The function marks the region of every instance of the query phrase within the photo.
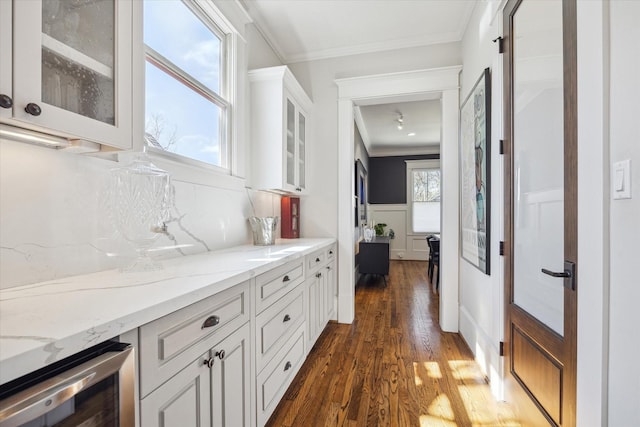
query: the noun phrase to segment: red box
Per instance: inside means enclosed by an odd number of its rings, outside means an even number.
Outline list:
[[[283,196],[281,199],[281,216],[282,220],[281,227],[281,238],[300,238],[300,199],[296,197]]]

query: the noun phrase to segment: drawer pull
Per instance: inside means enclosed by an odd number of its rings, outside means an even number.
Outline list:
[[[290,279],[288,275],[285,275],[282,280],[283,283],[286,282],[290,281]]]
[[[220,322],[220,318],[217,316],[213,315],[213,316],[208,317],[204,322],[201,328],[202,329],[208,328],[219,324]]]
[[[287,361],[285,365],[284,370],[285,371],[289,370],[292,366],[291,362],[289,361]]]
[[[215,359],[213,358],[208,358],[203,361],[203,364],[209,368],[212,368],[214,365]]]
[[[322,277],[322,273],[318,273],[314,276],[316,276],[316,278],[318,278]]]
[[[290,321],[291,319],[290,315],[288,314],[287,314],[284,316],[283,323],[286,322]]]
[[[320,258],[316,258],[315,262],[317,263],[320,262]]]
[[[220,350],[215,353],[215,357],[217,357],[221,360],[223,360],[225,356],[225,350]]]
[[[329,252],[329,255],[333,255],[333,251],[331,249]]]

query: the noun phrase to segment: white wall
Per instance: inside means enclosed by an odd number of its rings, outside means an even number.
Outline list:
[[[637,362],[640,345],[638,300],[640,302],[640,289],[638,275],[638,262],[640,258],[640,161],[640,130],[638,123],[640,116],[640,82],[639,78],[640,62],[640,2],[632,0],[610,2],[610,80],[610,163],[631,158],[632,168],[632,200],[612,200],[610,206],[610,257],[609,366],[609,398],[608,409],[610,426],[640,425],[640,366]]]
[[[500,241],[503,235],[503,168],[502,157],[499,153],[498,146],[502,133],[503,102],[502,97],[502,56],[498,52],[497,44],[491,41],[502,34],[502,25],[501,12],[498,8],[499,1],[478,2],[464,36],[462,44],[463,54],[463,70],[461,78],[461,105],[486,67],[491,68],[491,134],[490,183],[491,187],[490,248],[490,275],[486,275],[460,257],[460,333],[468,344],[481,367],[489,378],[493,393],[500,397],[502,393],[502,358],[499,354],[499,342],[503,340],[504,325],[503,282],[503,261],[498,254]]]

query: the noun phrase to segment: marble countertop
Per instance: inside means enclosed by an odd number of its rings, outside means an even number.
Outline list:
[[[333,243],[334,238],[278,240],[274,246],[257,246],[247,245],[162,261],[164,268],[158,272],[128,273],[112,270],[0,290],[0,385],[4,383],[123,333],[233,286],[259,274]]]

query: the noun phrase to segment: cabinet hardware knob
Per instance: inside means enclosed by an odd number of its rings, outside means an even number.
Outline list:
[[[283,322],[286,322],[291,320],[291,318],[289,314],[286,314],[283,319]]]
[[[0,94],[0,107],[7,109],[11,108],[13,106],[13,102],[11,97],[7,95],[3,94]]]
[[[322,273],[317,273],[315,276],[318,278],[322,277]]]
[[[330,268],[332,267],[328,266],[326,268],[328,271],[332,269]]]
[[[214,365],[215,359],[213,358],[208,358],[203,361],[203,364],[209,368],[212,368]]]
[[[215,357],[217,357],[221,360],[223,360],[225,356],[225,350],[220,350],[215,353]]]
[[[220,322],[220,318],[217,316],[214,315],[207,318],[202,325],[201,329],[203,329],[211,327],[219,324]]]
[[[320,258],[316,258],[315,262],[317,263],[320,262]]]
[[[299,186],[298,188],[297,186],[296,191],[301,192],[302,190]]]
[[[329,255],[333,255],[333,251],[331,249],[329,252]]]
[[[42,111],[40,107],[37,104],[33,103],[28,103],[25,108],[25,111],[29,114],[34,116],[38,116],[40,115]]]
[[[285,371],[289,370],[292,366],[291,362],[289,361],[287,361],[285,365],[284,370]]]
[[[288,275],[285,275],[282,280],[283,282],[287,282],[291,280],[290,279]]]

